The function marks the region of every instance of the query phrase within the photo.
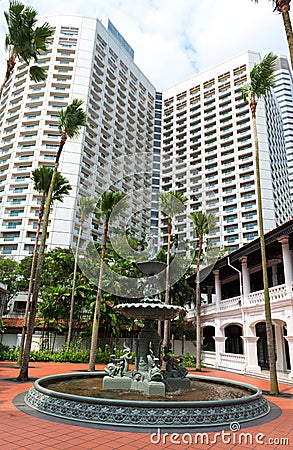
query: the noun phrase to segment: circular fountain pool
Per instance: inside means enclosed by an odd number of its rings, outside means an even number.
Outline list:
[[[141,392],[103,391],[102,386],[102,379],[105,374],[104,372],[97,372],[87,373],[81,372],[74,374],[64,374],[45,377],[36,381],[34,385],[26,395],[25,400],[27,405],[43,413],[76,421],[95,423],[102,425],[157,428],[162,427],[166,428],[170,427],[175,428],[228,425],[234,422],[242,423],[262,417],[269,412],[269,405],[259,389],[251,385],[224,379],[189,375],[191,382],[191,389],[187,391],[169,393],[165,398],[144,397]]]

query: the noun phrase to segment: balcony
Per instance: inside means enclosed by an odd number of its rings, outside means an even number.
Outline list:
[[[248,307],[254,308],[259,306],[264,307],[264,290],[259,291],[253,292],[244,297],[239,296],[233,297],[220,301],[218,305],[214,302],[209,304],[203,304],[201,314],[204,316],[206,316],[217,313],[217,312],[224,313],[231,311],[239,310],[240,306]],[[293,299],[293,283],[288,284],[284,284],[275,286],[269,288],[270,300],[272,309],[279,307],[280,301],[289,300]],[[191,309],[188,314],[189,317],[193,317],[195,312]]]

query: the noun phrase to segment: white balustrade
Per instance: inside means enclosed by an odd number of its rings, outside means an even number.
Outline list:
[[[274,286],[269,289],[270,299],[271,303],[279,302],[285,299],[293,297],[293,283]],[[220,300],[219,305],[220,311],[225,311],[238,309],[241,305],[241,296],[238,296],[230,298],[224,300]],[[245,296],[245,305],[248,306],[264,305],[264,291],[262,290],[260,291],[253,292]],[[209,304],[201,304],[201,312],[202,316],[207,315],[213,314],[217,312],[216,305],[214,302]],[[188,312],[188,318],[195,316],[194,308],[191,308]]]
[[[221,351],[220,356],[219,366],[226,369],[230,369],[235,370],[240,372],[244,372],[245,368],[245,355],[241,354],[223,353]]]
[[[241,304],[241,296],[236,296],[238,297],[228,298],[230,299],[221,300],[219,303],[220,309],[221,311],[225,310],[238,309]]]
[[[215,367],[216,363],[216,353],[211,351],[203,351],[202,354],[203,364],[211,367]]]
[[[276,286],[269,288],[270,301],[273,302],[277,302],[285,299],[288,295],[291,296],[293,295],[293,283],[289,283],[291,284],[285,284]],[[257,305],[264,304],[264,292],[262,289],[261,291],[253,292],[248,295],[248,301],[249,305]]]

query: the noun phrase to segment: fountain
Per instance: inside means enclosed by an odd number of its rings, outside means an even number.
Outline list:
[[[137,339],[134,369],[130,371],[131,349],[125,343],[121,357],[112,356],[112,360],[102,372],[84,372],[51,376],[37,380],[25,397],[25,401],[28,406],[49,415],[85,422],[96,423],[101,425],[156,428],[160,427],[182,429],[188,427],[194,428],[203,426],[228,425],[235,421],[240,423],[261,418],[269,412],[269,405],[259,389],[251,385],[211,377],[190,375],[180,359],[170,355],[169,349],[164,348],[165,370],[160,369],[160,353],[161,339],[154,327],[154,321],[176,318],[182,308],[172,305],[166,305],[153,295],[154,289],[150,284],[144,292],[145,296],[141,302],[120,304],[114,307],[128,317],[144,320],[144,326]],[[156,261],[136,264],[144,274],[151,275],[159,273],[165,265]]]
[[[121,311],[126,316],[130,318],[144,320],[144,327],[140,333],[136,342],[135,370],[131,371],[128,370],[128,363],[131,353],[130,348],[125,347],[124,352],[121,358],[117,360],[113,354],[113,362],[108,365],[105,370],[108,375],[103,378],[103,390],[121,389],[128,390],[140,391],[150,396],[160,396],[165,397],[166,391],[185,390],[190,389],[190,381],[186,376],[188,372],[180,359],[176,359],[169,355],[168,349],[164,349],[164,360],[166,364],[166,368],[164,371],[160,370],[160,355],[161,339],[154,327],[154,320],[169,320],[175,318],[183,308],[172,305],[165,305],[157,298],[152,296],[154,289],[151,285],[147,285],[144,292],[145,296],[142,302],[134,303],[125,303],[116,306],[115,309]],[[150,276],[154,275],[165,268],[165,264],[157,261],[144,262],[136,264],[143,273]],[[117,368],[115,362],[119,364]]]

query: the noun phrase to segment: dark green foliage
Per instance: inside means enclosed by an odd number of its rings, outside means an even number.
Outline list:
[[[18,263],[15,261],[11,259],[1,256],[0,257],[0,282],[6,285],[7,285],[7,289],[8,291],[7,296],[7,300],[11,299],[11,298],[15,296],[19,290],[18,281]]]
[[[188,352],[185,353],[187,354],[183,355],[183,364],[187,367],[196,367],[196,357],[192,355]]]
[[[50,350],[32,350],[30,354],[30,361],[49,362],[49,361],[56,362],[86,363],[88,363],[89,359],[89,350],[78,350],[70,348],[68,351],[64,350],[54,353]],[[5,361],[16,361],[18,357],[18,348],[10,348],[7,346],[0,343],[0,360]],[[104,349],[98,348],[97,351],[97,355],[96,359],[97,363],[106,364],[111,361],[111,357],[112,351],[108,345],[105,345]]]
[[[0,360],[12,361],[16,361],[18,356],[18,349],[15,347],[11,348],[8,346],[0,343]]]

